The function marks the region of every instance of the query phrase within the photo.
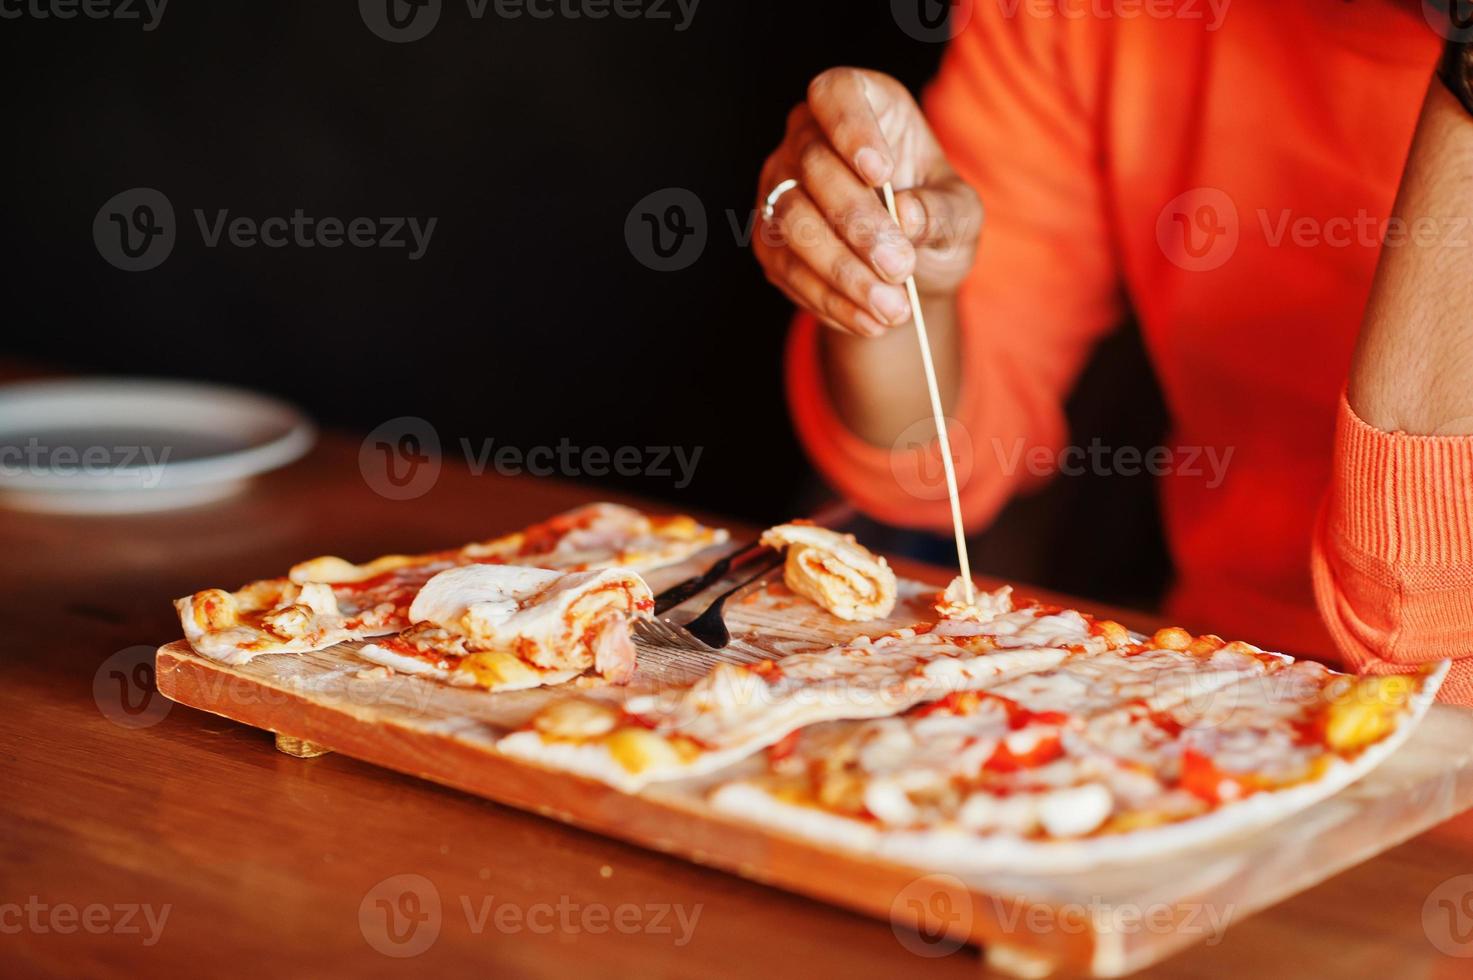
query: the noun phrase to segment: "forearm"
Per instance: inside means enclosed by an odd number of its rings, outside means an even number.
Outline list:
[[[1355,355],[1347,395],[1350,404],[1359,417],[1378,429],[1420,435],[1473,435],[1473,240],[1468,218],[1473,217],[1473,118],[1439,80],[1433,80],[1423,108],[1393,214],[1402,241],[1384,243]],[[1418,229],[1436,229],[1419,238]]]
[[[920,420],[929,420],[932,414],[915,328],[909,324],[890,330],[877,339],[861,338],[827,329],[821,332],[821,361],[829,394],[838,416],[853,433],[872,445],[889,449],[908,427]],[[960,343],[956,297],[921,298],[945,412],[951,414],[960,384]]]
[[[1473,255],[1468,219],[1473,213],[1473,116],[1439,79],[1433,82],[1423,107],[1376,274],[1338,423],[1331,483],[1315,537],[1311,565],[1318,606],[1342,654],[1362,673],[1405,672],[1445,658],[1455,660],[1439,697],[1473,705],[1473,531],[1465,515],[1473,512],[1473,353],[1473,279],[1466,265]]]

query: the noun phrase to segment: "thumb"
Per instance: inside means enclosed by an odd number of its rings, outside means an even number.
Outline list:
[[[896,207],[903,233],[917,247],[939,249],[972,243],[980,235],[984,214],[980,199],[974,190],[958,177],[953,176],[928,185],[897,192]]]

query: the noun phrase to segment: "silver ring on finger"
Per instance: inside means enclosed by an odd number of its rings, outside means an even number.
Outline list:
[[[761,211],[761,215],[764,221],[768,222],[772,221],[775,213],[775,206],[783,195],[797,187],[800,182],[795,179],[790,178],[782,181],[778,184],[767,194]]]

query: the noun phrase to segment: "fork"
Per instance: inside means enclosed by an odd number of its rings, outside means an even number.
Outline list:
[[[707,656],[725,648],[731,643],[730,632],[724,621],[724,607],[728,599],[770,573],[782,564],[782,554],[774,554],[761,562],[756,573],[715,598],[702,613],[684,625],[678,625],[661,618],[640,618],[635,621],[634,630],[636,637],[651,645]],[[759,658],[733,653],[714,658],[716,662],[753,662]]]

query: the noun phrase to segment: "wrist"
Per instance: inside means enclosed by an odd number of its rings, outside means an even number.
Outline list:
[[[957,301],[959,286],[927,286],[917,282],[917,294],[923,308],[923,312],[928,313],[934,307],[954,307]]]

